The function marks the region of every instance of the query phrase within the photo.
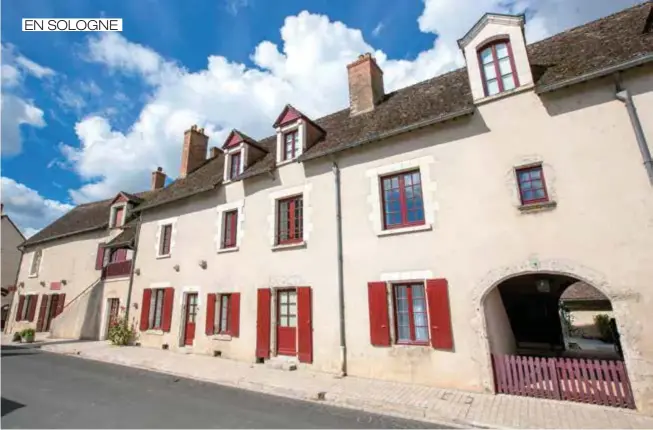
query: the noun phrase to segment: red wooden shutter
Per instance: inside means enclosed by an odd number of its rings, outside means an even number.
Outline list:
[[[17,311],[16,316],[16,321],[20,321],[24,305],[25,296],[24,295],[20,295],[19,298]]]
[[[297,287],[297,303],[298,313],[297,317],[298,327],[298,358],[300,362],[308,363],[312,363],[313,356],[312,353],[312,318],[311,295],[311,287]]]
[[[140,329],[142,331],[147,331],[149,324],[149,314],[150,306],[152,291],[151,289],[144,289],[143,293],[143,297],[141,305]]]
[[[100,271],[103,267],[104,259],[105,248],[103,247],[104,243],[100,243],[99,245],[98,243],[98,248],[96,256],[96,260],[95,269]]]
[[[229,309],[230,313],[229,330],[232,337],[239,337],[240,306],[240,293],[232,293],[230,297]]]
[[[29,322],[33,322],[34,320],[36,308],[37,307],[38,295],[32,295],[30,300],[29,301],[28,318],[27,318]]]
[[[387,287],[385,282],[368,282],[368,289],[369,312],[370,322],[370,334],[371,344],[375,346],[390,346],[389,316],[388,313]]]
[[[216,293],[208,293],[207,296],[206,310],[207,308],[206,316],[206,320],[205,331],[206,335],[213,335],[215,327],[215,317],[216,297]]]
[[[43,294],[41,299],[41,303],[40,305],[39,312],[37,320],[36,331],[39,332],[43,331],[45,319],[46,310],[47,310],[48,295]]]
[[[171,322],[173,310],[174,294],[174,287],[169,287],[164,289],[164,295],[162,317],[162,330],[165,332],[170,332],[171,328]]]
[[[57,304],[56,316],[58,316],[63,311],[65,302],[65,298],[66,294],[59,294]]]
[[[257,298],[257,327],[256,350],[256,358],[269,358],[270,354],[270,333],[271,317],[270,313],[271,297],[271,291],[268,287],[263,289],[258,289]]]
[[[453,350],[453,340],[450,311],[448,295],[448,283],[446,279],[431,279],[426,281],[430,327],[431,344],[433,348],[447,350]]]

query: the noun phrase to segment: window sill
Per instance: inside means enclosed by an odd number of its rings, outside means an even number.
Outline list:
[[[297,158],[300,156],[287,160],[279,161],[276,164],[277,167],[279,167],[290,164],[297,161]]]
[[[301,248],[305,248],[307,244],[306,243],[305,241],[301,241],[301,242],[282,244],[275,245],[272,247],[272,251],[276,251],[290,249]]]
[[[549,201],[545,202],[539,202],[533,203],[523,204],[518,207],[519,211],[523,213],[529,213],[545,211],[554,209],[557,205],[557,201]]]
[[[220,334],[215,334],[212,338],[213,340],[224,341],[231,341],[232,339],[232,335],[230,334],[222,333]]]
[[[486,104],[501,98],[531,90],[535,87],[532,83],[527,85],[523,85],[510,90],[504,91],[490,96],[486,96],[475,101],[475,104],[478,105]]]
[[[156,259],[163,259],[170,258],[171,256],[171,254],[168,254],[164,255],[158,255],[157,254]]]
[[[226,253],[235,252],[239,250],[239,247],[237,246],[233,247],[225,248],[218,249],[217,253]]]
[[[432,230],[432,224],[424,224],[421,225],[406,227],[397,228],[384,230],[377,233],[377,236],[381,237],[386,236],[416,232]]]
[[[151,335],[163,336],[165,333],[163,330],[159,329],[149,329],[145,331],[144,334]]]
[[[28,275],[28,278],[37,278],[38,276],[38,274],[32,274]]]
[[[395,343],[395,346],[406,347],[426,347],[430,346],[430,342],[402,342],[400,341]]]

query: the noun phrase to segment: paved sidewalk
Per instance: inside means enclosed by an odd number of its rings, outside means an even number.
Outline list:
[[[537,428],[653,428],[653,417],[648,417],[629,410],[576,403],[512,396],[472,393],[411,384],[382,381],[353,377],[337,378],[332,375],[301,370],[291,372],[272,369],[264,366],[201,355],[176,353],[169,351],[137,347],[114,347],[105,342],[65,341],[37,338],[37,343],[43,350],[166,373],[270,394],[305,400],[322,401],[330,404],[378,413],[460,427]],[[8,343],[11,339],[3,335],[2,344]]]

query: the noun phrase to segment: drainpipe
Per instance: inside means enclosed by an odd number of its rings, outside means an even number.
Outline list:
[[[342,228],[341,192],[340,169],[335,159],[332,165],[332,169],[334,176],[336,212],[336,220],[337,232],[336,236],[337,246],[337,270],[338,286],[339,308],[339,322],[340,344],[340,376],[347,376],[347,354],[345,330],[344,284],[343,263]]]
[[[639,148],[643,161],[644,166],[647,172],[650,183],[653,185],[653,161],[651,157],[651,153],[646,140],[639,118],[638,114],[631,95],[629,91],[621,88],[621,86],[618,81],[615,95],[618,100],[624,103],[628,112],[633,130],[634,131]]]
[[[125,317],[125,324],[129,324],[129,315],[131,303],[131,299],[135,268],[136,264],[136,260],[138,247],[138,241],[140,232],[140,228],[142,220],[142,215],[140,211],[138,219],[136,226],[136,231],[134,239],[134,252],[132,258],[132,266],[130,271],[130,275],[128,287],[128,292],[126,304]]]

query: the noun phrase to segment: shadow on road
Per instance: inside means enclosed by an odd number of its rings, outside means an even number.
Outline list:
[[[29,346],[22,346],[2,345],[1,349],[0,354],[3,358],[6,357],[16,356],[33,355],[39,351],[34,351],[40,347],[33,346],[35,347]]]
[[[26,405],[1,397],[1,403],[0,407],[1,411],[1,416],[5,417],[4,416],[14,411],[23,407]]]

